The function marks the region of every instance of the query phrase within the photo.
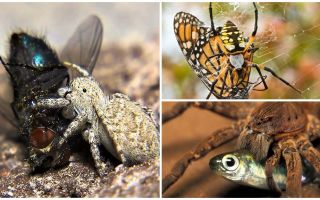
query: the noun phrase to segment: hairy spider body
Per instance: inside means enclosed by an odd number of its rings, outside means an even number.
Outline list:
[[[98,145],[102,144],[109,152],[126,165],[130,165],[140,163],[157,157],[159,152],[159,138],[157,126],[152,117],[152,113],[138,104],[130,100],[126,95],[120,94],[114,94],[109,98],[104,94],[99,85],[89,73],[85,69],[73,64],[65,63],[66,66],[78,71],[83,77],[75,78],[71,83],[70,87],[64,87],[59,89],[58,94],[62,97],[55,99],[40,99],[35,106],[38,108],[65,108],[63,113],[66,118],[74,118],[63,134],[63,138],[59,141],[58,146],[63,145],[68,138],[77,132],[81,131],[83,138],[90,144],[91,152],[100,175],[105,174],[106,165],[101,160]]]
[[[259,65],[253,62],[253,55],[258,48],[254,48],[253,42],[258,29],[258,11],[255,3],[253,3],[255,10],[255,20],[254,29],[250,38],[244,39],[242,33],[234,23],[230,21],[226,22],[223,27],[219,27],[215,30],[213,19],[211,2],[209,8],[211,23],[211,28],[203,27],[203,23],[196,17],[188,13],[182,12],[177,13],[174,18],[174,31],[180,47],[189,64],[200,79],[210,91],[207,97],[208,100],[212,94],[218,98],[248,98],[248,94],[252,84],[254,88],[262,82],[265,89],[253,89],[262,91],[268,89],[267,85],[265,81],[266,77],[262,75],[261,70],[267,71],[287,85],[300,93],[302,92],[280,77],[271,69],[262,65]],[[259,74],[261,81],[257,83],[249,83],[249,77],[253,66]]]
[[[249,149],[254,153],[256,159],[260,160],[267,157],[268,152],[270,145],[274,142],[278,142],[284,139],[291,138],[303,133],[306,131],[306,127],[308,122],[307,115],[302,108],[294,103],[279,103],[266,103],[263,107],[259,107],[252,112],[248,121],[247,128],[240,134],[239,143],[240,141],[239,147]],[[284,114],[279,114],[280,113],[286,113]]]
[[[310,129],[319,131],[317,137],[320,137],[319,122],[315,117],[307,114],[302,107],[295,103],[266,103],[253,111],[248,120],[247,126],[241,133],[238,141],[240,149],[247,149],[251,151],[257,160],[267,159],[266,172],[268,179],[268,186],[275,190],[279,190],[274,182],[272,175],[273,168],[279,163],[281,157],[284,157],[286,163],[288,172],[287,171],[288,182],[287,187],[288,195],[296,196],[301,194],[301,178],[302,171],[301,156],[305,157],[314,167],[318,174],[320,171],[320,153],[310,144],[310,138],[314,139],[314,133]],[[268,152],[271,146],[272,147],[273,155],[268,158]],[[317,125],[308,123],[316,120]]]
[[[280,191],[273,179],[272,171],[279,164],[281,159],[284,159],[287,171],[287,183],[286,187],[287,195],[297,197],[301,195],[301,180],[302,168],[301,159],[302,157],[310,163],[318,174],[320,173],[320,154],[318,150],[314,148],[311,142],[320,138],[320,120],[307,112],[299,103],[283,102],[272,102],[264,103],[253,110],[249,107],[245,109],[240,107],[231,111],[222,112],[223,109],[228,109],[228,106],[223,107],[218,103],[204,102],[202,103],[188,104],[200,108],[222,113],[223,115],[233,119],[239,119],[237,112],[242,111],[250,114],[245,118],[240,115],[240,120],[229,127],[216,131],[192,151],[188,153],[180,160],[176,163],[172,170],[163,180],[163,192],[181,177],[190,163],[203,157],[213,149],[237,137],[238,137],[238,148],[249,150],[257,160],[266,160],[266,165],[265,169],[267,178],[267,185],[272,189],[276,191]],[[175,113],[181,113],[189,106],[178,106],[180,112]]]

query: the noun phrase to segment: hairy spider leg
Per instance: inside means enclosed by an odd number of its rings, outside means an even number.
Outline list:
[[[101,159],[102,157],[98,146],[100,143],[96,141],[99,141],[99,138],[94,138],[96,137],[93,128],[89,128],[83,132],[83,134],[88,136],[88,141],[90,145],[90,149],[92,156],[93,157],[96,169],[98,169],[98,172],[101,177],[105,174],[108,174],[110,171],[111,173],[112,165],[109,159],[103,162]],[[84,138],[86,138],[85,136]]]
[[[248,116],[246,115],[251,112],[255,104],[250,102],[241,102],[241,106],[235,106],[235,104],[228,102],[180,102],[175,104],[171,110],[166,112],[162,114],[162,123],[164,124],[177,117],[178,117],[184,113],[187,109],[191,107],[195,107],[201,109],[207,110],[211,112],[217,113],[223,116],[232,120],[235,120],[244,119]]]
[[[301,189],[302,163],[300,154],[295,140],[291,138],[292,139],[283,140],[279,141],[273,148],[274,155],[267,159],[265,169],[267,179],[267,183],[270,189],[279,193],[281,193],[281,191],[274,181],[273,176],[273,170],[278,164],[282,156],[285,161],[287,172],[287,180],[286,189],[288,197],[297,197],[301,196]]]
[[[279,148],[282,149],[282,155],[285,160],[287,172],[287,181],[286,190],[289,197],[297,197],[301,196],[301,185],[302,167],[302,163],[301,158],[295,143],[292,139],[288,139],[282,143],[280,140],[279,144]]]
[[[171,120],[184,113],[188,108],[192,106],[193,102],[180,102],[182,103],[178,102],[180,103],[175,104],[173,108],[169,111],[165,113],[163,113],[162,118],[162,122],[163,124]]]
[[[308,124],[306,132],[307,136],[304,136],[304,138],[302,138],[302,145],[300,145],[300,148],[299,148],[302,155],[310,162],[317,172],[318,173],[320,174],[320,152],[316,149],[313,146],[309,141],[312,141],[318,138],[320,138],[320,121],[317,117],[310,115],[308,115],[309,124]]]
[[[300,144],[299,146],[299,150],[302,156],[306,158],[308,161],[314,168],[319,175],[320,173],[320,152],[315,148],[313,146],[309,140],[306,136],[302,135],[303,136],[300,136],[298,144]]]
[[[209,153],[213,149],[223,144],[228,142],[237,137],[243,128],[246,121],[242,120],[238,122],[227,128],[224,128],[214,132],[207,138],[204,140],[191,151],[187,153],[178,161],[176,163],[171,170],[168,175],[163,178],[162,183],[162,191],[163,193],[182,176],[188,167],[192,162],[200,159]]]
[[[278,146],[274,147],[274,155],[267,159],[266,166],[265,170],[267,178],[267,183],[270,189],[275,191],[280,192],[280,190],[273,179],[272,172],[275,166],[279,163],[281,156],[281,151],[284,158],[285,158],[288,172],[287,173],[288,180],[287,181],[287,191],[289,196],[293,196],[297,197],[301,195],[301,179],[298,177],[301,177],[300,171],[301,158],[300,154],[313,166],[317,173],[320,173],[320,152],[311,145],[310,139],[320,138],[320,122],[316,117],[308,115],[309,120],[307,134],[312,136],[308,138],[305,134],[300,135],[296,138],[287,140],[284,142],[280,141]]]
[[[278,186],[275,182],[274,178],[273,177],[273,171],[275,167],[279,164],[281,156],[281,150],[278,148],[274,148],[273,150],[274,154],[266,160],[265,169],[266,176],[267,180],[267,184],[270,189],[280,194],[281,192],[281,191]]]

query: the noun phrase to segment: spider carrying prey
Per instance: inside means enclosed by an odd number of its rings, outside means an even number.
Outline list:
[[[254,108],[253,104],[248,103],[208,102],[202,102],[200,103],[178,103],[171,112],[163,113],[163,123],[178,116],[191,106],[212,111],[222,115],[230,119],[234,119],[238,120],[231,126],[214,131],[211,135],[186,154],[175,164],[170,172],[166,174],[163,180],[163,193],[182,176],[187,168],[192,162],[200,159],[219,146],[232,140],[238,137],[237,142],[237,148],[249,150],[254,156],[256,160],[266,160],[266,165],[265,170],[267,177],[267,184],[271,190],[280,192],[272,177],[272,171],[284,159],[287,171],[287,177],[286,194],[291,197],[299,197],[301,194],[301,181],[302,165],[301,158],[307,160],[314,168],[319,175],[320,171],[320,154],[318,150],[312,146],[312,142],[320,138],[320,121],[307,107],[309,103],[275,102],[270,102],[264,103]],[[213,120],[212,125],[218,125]]]
[[[101,144],[116,158],[126,165],[138,164],[158,157],[159,146],[158,135],[158,129],[154,120],[152,112],[148,109],[139,105],[138,103],[130,100],[128,96],[118,93],[108,96],[105,95],[100,86],[94,79],[87,70],[77,65],[66,62],[63,62],[65,66],[77,71],[83,77],[78,77],[73,80],[70,85],[59,89],[58,93],[61,98],[55,98],[39,99],[35,106],[37,108],[63,108],[63,115],[67,118],[73,118],[57,145],[59,147],[63,145],[68,138],[80,131],[84,139],[90,144],[90,148],[95,164],[100,176],[104,175],[107,169],[107,165],[101,161],[100,151],[98,147]]]
[[[261,64],[257,64],[253,62],[253,55],[258,49],[253,44],[258,28],[258,10],[254,2],[255,16],[254,30],[249,38],[244,38],[243,34],[233,22],[228,21],[221,27],[215,28],[213,20],[212,7],[211,2],[209,6],[209,11],[211,23],[211,27],[203,27],[204,23],[194,16],[188,13],[180,12],[175,15],[173,24],[176,37],[180,47],[189,64],[193,70],[210,91],[207,97],[208,100],[212,94],[218,98],[248,98],[248,93],[252,86],[254,90],[263,91],[269,89],[265,81],[266,77],[262,75],[261,70],[269,72],[275,77],[299,93],[302,93],[288,82],[279,76],[270,68]],[[256,69],[259,75],[261,80],[256,83],[250,83],[249,79],[252,67]],[[264,89],[255,89],[262,82]]]

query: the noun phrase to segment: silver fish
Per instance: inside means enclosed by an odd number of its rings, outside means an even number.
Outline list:
[[[269,189],[267,182],[265,171],[265,161],[257,162],[249,151],[243,150],[233,152],[226,153],[213,157],[210,161],[209,165],[212,171],[217,174],[227,179],[235,182],[240,184],[254,187],[262,189]],[[275,182],[281,190],[285,190],[286,186],[287,177],[286,176],[287,172],[285,166],[286,165],[280,165],[273,170],[273,175]],[[317,174],[312,166],[305,161],[303,161],[303,173],[301,178],[302,184],[309,183],[320,176]]]

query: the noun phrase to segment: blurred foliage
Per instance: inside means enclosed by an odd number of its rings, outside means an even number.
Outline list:
[[[260,48],[254,55],[254,62],[259,64],[262,63],[271,68],[279,75],[303,91],[302,95],[296,93],[291,89],[275,78],[269,72],[263,72],[263,74],[268,76],[267,81],[269,89],[263,92],[257,91],[251,91],[249,98],[314,98],[319,98],[320,96],[317,91],[320,90],[320,84],[319,80],[320,72],[320,16],[319,11],[320,7],[320,3],[305,3],[301,2],[295,3],[292,2],[284,3],[267,2],[269,3],[258,3],[259,17],[258,23],[259,27],[255,42],[255,46]],[[174,98],[205,98],[208,91],[189,66],[180,49],[174,35],[172,23],[174,15],[180,11],[188,12],[196,16],[208,26],[210,22],[208,10],[208,3],[164,3],[163,8],[163,18],[172,20],[163,20],[163,33],[162,41],[169,42],[163,44],[163,55],[162,59],[163,67],[163,98],[167,99]],[[214,19],[216,26],[221,26],[228,20],[232,21],[244,32],[244,36],[250,36],[253,29],[254,17],[254,9],[251,3],[213,3]],[[252,70],[250,81],[256,81],[258,76],[255,70]]]

